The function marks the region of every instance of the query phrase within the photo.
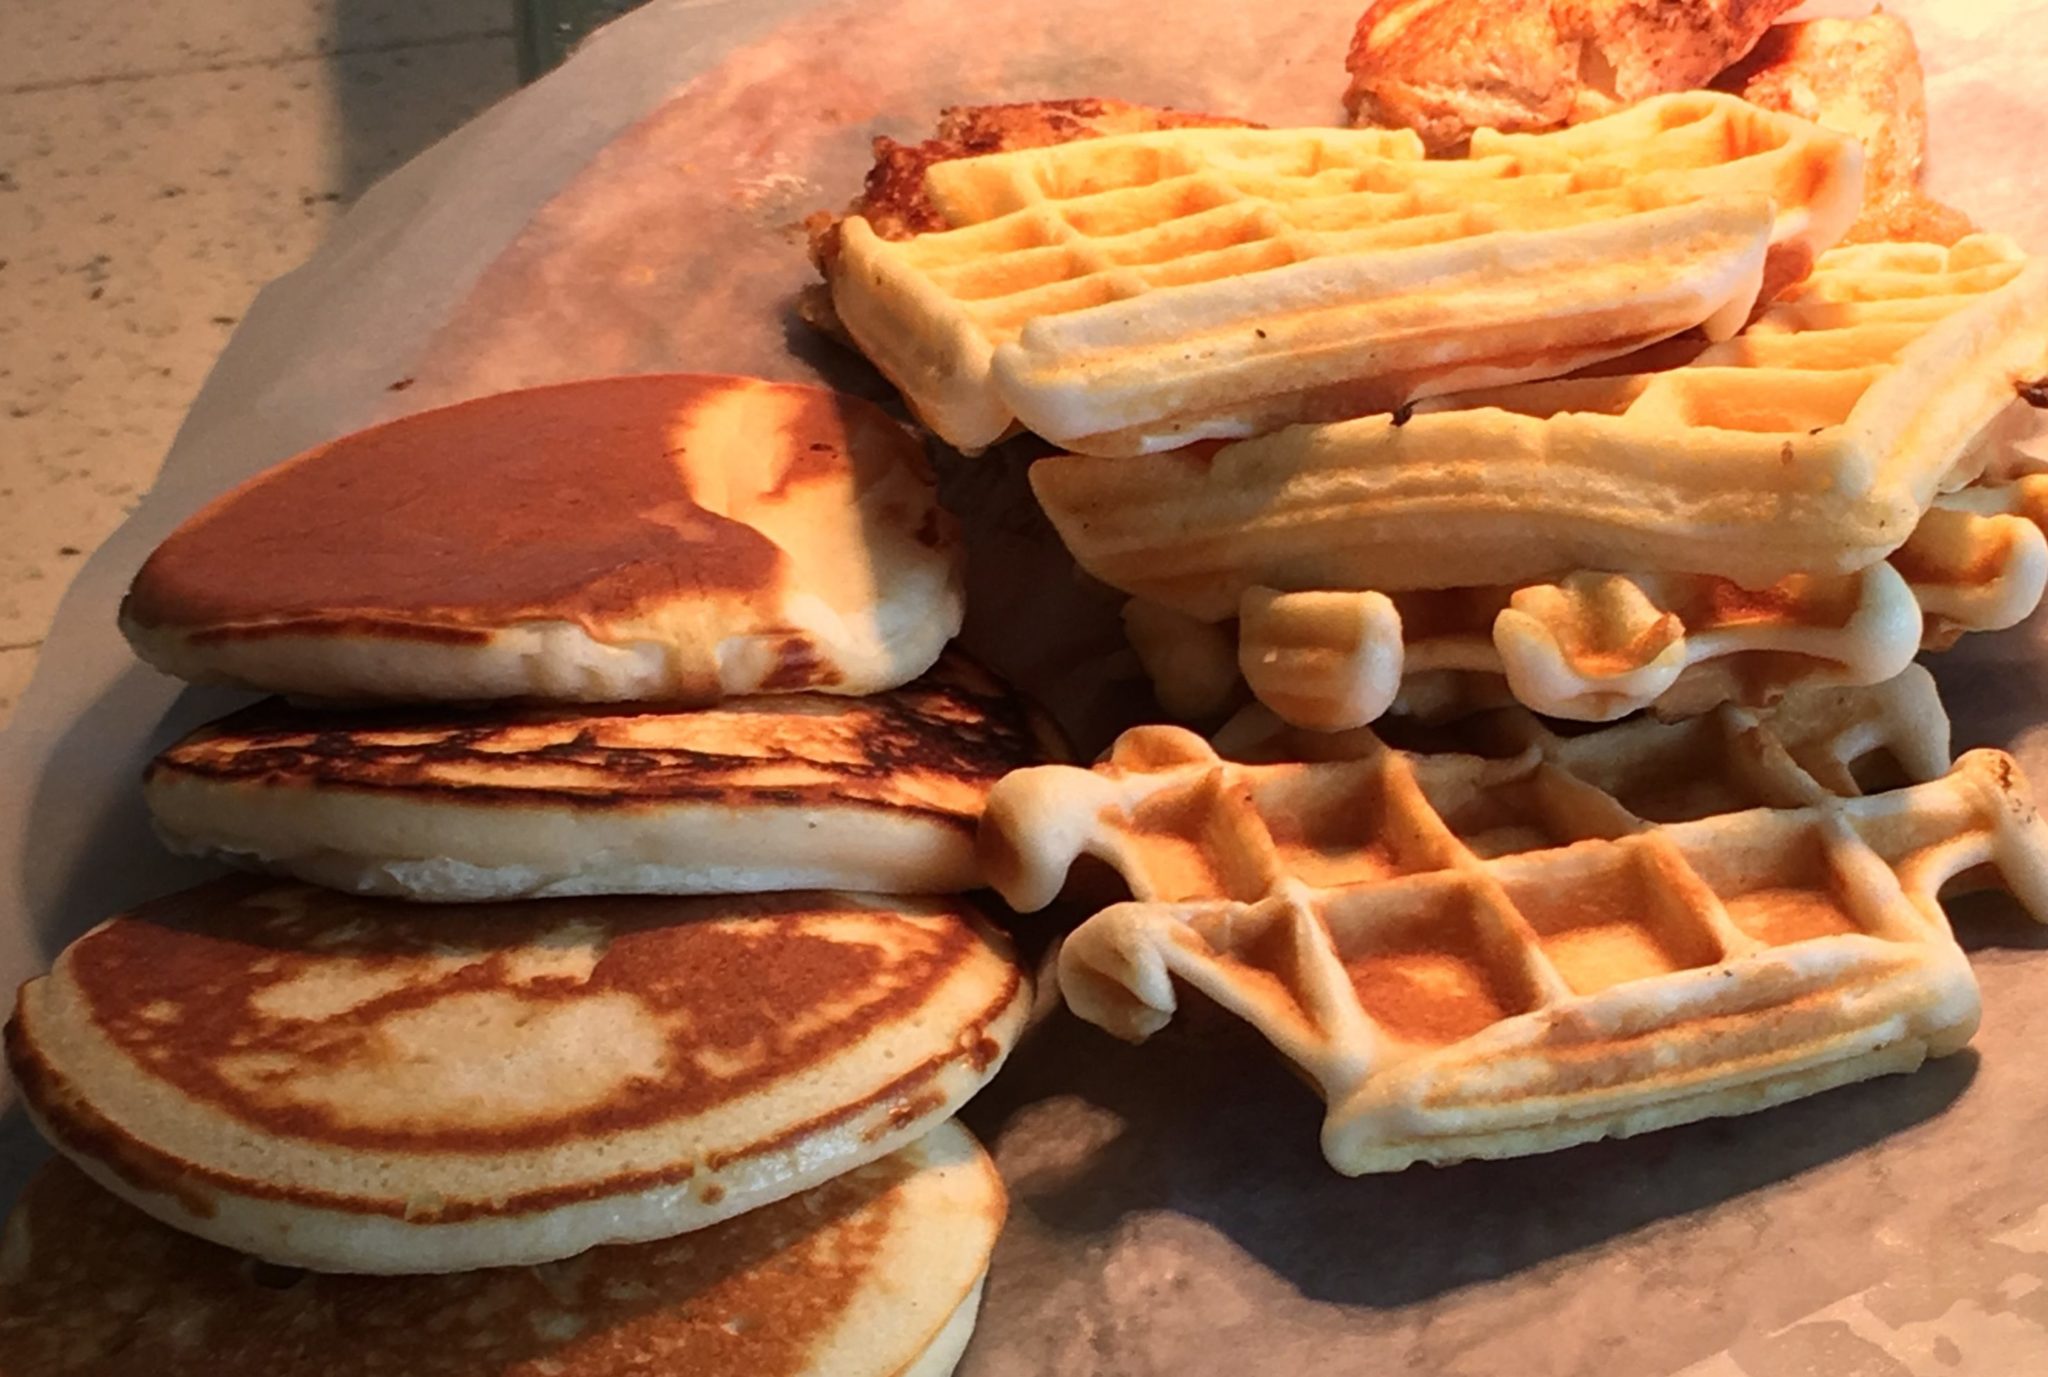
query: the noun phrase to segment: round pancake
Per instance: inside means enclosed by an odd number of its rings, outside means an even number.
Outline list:
[[[552,1260],[602,1244],[668,1237],[756,1208],[890,1152],[944,1120],[997,1071],[1026,1019],[1030,990],[1005,940],[963,902],[812,893],[708,899],[592,898],[433,908],[239,876],[192,889],[109,920],[63,951],[50,974],[24,985],[5,1035],[8,1059],[31,1117],[50,1140],[104,1186],[178,1228],[278,1263],[335,1271],[432,1272]]]
[[[290,1377],[615,1377],[660,1372],[705,1377],[882,1377],[951,1372],[974,1320],[978,1291],[1006,1206],[995,1167],[963,1128],[949,1121],[895,1154],[684,1240],[603,1248],[557,1263],[404,1279],[312,1273],[269,1266],[167,1228],[103,1191],[65,1163],[52,1163],[33,1181],[0,1237],[0,1371],[21,1377],[212,1377],[224,1373]]]
[[[142,658],[173,675],[309,697],[349,700],[478,700],[520,696],[583,702],[665,699],[706,704],[728,695],[806,690],[861,695],[903,684],[930,666],[961,623],[963,600],[957,525],[941,508],[918,442],[875,406],[825,389],[724,376],[672,374],[598,379],[491,396],[391,421],[314,448],[223,495],[178,528],[142,566],[122,607],[122,628]]]
[[[604,893],[708,893],[830,888],[887,893],[950,893],[981,887],[973,840],[986,793],[1005,772],[1061,754],[1051,728],[1020,698],[965,658],[949,652],[931,672],[903,688],[859,700],[812,694],[735,699],[715,707],[515,707],[322,712],[271,701],[208,726],[170,748],[149,767],[144,793],[161,837],[177,852],[209,855],[347,890],[445,902]]]

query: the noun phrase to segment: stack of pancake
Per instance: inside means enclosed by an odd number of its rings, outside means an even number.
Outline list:
[[[1029,984],[1005,938],[958,893],[978,886],[972,839],[994,780],[1054,748],[1029,706],[945,645],[961,620],[960,548],[913,438],[873,407],[814,388],[682,374],[602,380],[494,397],[385,424],[307,452],[219,499],[172,534],[137,575],[122,622],[143,657],[182,676],[284,693],[198,731],[151,766],[147,797],[170,844],[270,874],[224,878],[110,918],[20,992],[6,1051],[31,1116],[62,1155],[9,1224],[0,1369],[46,1372],[454,1372],[483,1352],[508,1371],[948,1372],[966,1340],[1005,1198],[991,1163],[951,1115],[1000,1067],[1025,1022]]]

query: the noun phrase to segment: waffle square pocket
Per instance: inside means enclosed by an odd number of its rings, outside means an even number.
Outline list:
[[[1363,415],[1431,394],[1556,375],[1701,325],[1716,339],[1734,333],[1758,298],[1799,277],[1849,226],[1860,194],[1861,153],[1850,139],[1719,93],[1675,94],[1559,134],[1474,136],[1469,158],[1431,161],[1410,131],[1179,128],[934,163],[925,184],[948,228],[891,240],[858,214],[844,221],[828,275],[837,318],[930,428],[954,447],[978,452],[1019,426],[1086,454],[1119,455],[1170,449],[1199,438],[1251,436],[1293,422]]]
[[[1770,714],[1727,707],[1682,723],[1637,720],[1593,735],[1559,736],[1513,709],[1471,729],[1490,751],[1399,750],[1367,729],[1310,740],[1262,714],[1225,730],[1218,747],[1176,727],[1133,728],[1093,770],[1051,766],[1016,773],[996,788],[983,823],[983,857],[996,888],[1021,909],[1049,902],[1080,855],[1098,856],[1122,874],[1134,897],[1093,914],[1065,940],[1060,983],[1073,1011],[1116,1034],[1139,1040],[1168,1023],[1184,984],[1246,1019],[1305,1073],[1327,1101],[1323,1152],[1345,1174],[1542,1151],[1772,1105],[1959,1050],[1978,1024],[1978,988],[1935,896],[1951,878],[1999,879],[2035,917],[2048,919],[2048,836],[2012,759],[1974,750],[1947,769],[1946,719],[1920,673],[1875,690],[1800,691]],[[1863,785],[1904,777],[1917,781],[1866,793]]]

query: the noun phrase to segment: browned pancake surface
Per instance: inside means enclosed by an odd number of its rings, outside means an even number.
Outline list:
[[[498,804],[566,804],[581,809],[616,809],[679,803],[854,804],[920,812],[972,830],[985,792],[1003,773],[1047,758],[1049,730],[1017,695],[964,657],[951,653],[931,672],[901,689],[860,699],[808,694],[731,700],[714,708],[677,711],[642,705],[578,708],[502,707],[477,714],[435,707],[320,712],[272,700],[238,712],[177,743],[153,763],[150,774],[279,788],[341,789]]]
[[[68,1164],[54,1163],[31,1183],[0,1256],[0,1371],[15,1377],[211,1377],[226,1373],[300,1377],[593,1377],[640,1372],[767,1377],[804,1371],[807,1354],[872,1276],[883,1239],[902,1222],[904,1183],[916,1167],[901,1153],[700,1233],[673,1241],[597,1249],[565,1262],[426,1277],[390,1278],[312,1274],[268,1266],[165,1227],[99,1189]]]
[[[966,923],[897,921],[893,948],[836,941],[822,934],[816,895],[749,896],[694,904],[707,922],[678,921],[680,900],[617,898],[476,905],[427,912],[391,902],[335,896],[311,917],[265,902],[278,885],[233,878],[143,907],[104,926],[72,948],[72,969],[100,1027],[128,1054],[184,1093],[265,1132],[369,1148],[479,1151],[540,1146],[695,1115],[848,1045],[878,1025],[903,1016],[980,944]],[[409,1013],[478,994],[510,994],[519,1008],[513,1019],[545,1022],[564,1003],[617,993],[646,1010],[665,1031],[667,1065],[679,1073],[657,1079],[590,1077],[606,1091],[590,1103],[545,1109],[486,1101],[419,1103],[397,1093],[372,1106],[328,1097],[306,1082],[322,1063],[346,1070],[351,1082],[404,1076],[406,1051],[391,1029]],[[296,1002],[287,987],[330,980],[341,962],[347,982],[395,987],[341,1013],[312,1018],[279,1014]],[[566,927],[603,929],[604,952],[588,973],[554,974],[532,955]],[[422,969],[425,960],[454,956],[444,974]]]
[[[593,898],[426,907],[238,876],[200,886],[114,918],[66,949],[59,971],[96,1035],[153,1081],[150,1092],[217,1116],[261,1142],[390,1155],[415,1167],[440,1159],[525,1162],[509,1185],[461,1197],[353,1187],[343,1194],[288,1179],[263,1179],[172,1153],[114,1119],[134,1106],[101,1106],[54,1061],[20,1006],[6,1028],[9,1067],[53,1138],[142,1190],[175,1197],[197,1218],[212,1216],[214,1192],[437,1223],[504,1218],[689,1180],[706,1207],[724,1198],[718,1174],[852,1121],[870,1139],[942,1106],[959,1068],[982,1074],[1005,1050],[994,1027],[1014,1010],[1023,980],[1003,940],[963,902],[798,893],[707,898]],[[863,1071],[814,1118],[794,1121],[778,1104],[824,1065],[870,1037],[918,1028],[949,989],[948,1033],[920,1038],[913,1056]],[[698,1142],[704,1116],[733,1109],[743,1117],[690,1156],[621,1164],[596,1149],[640,1130],[675,1131]],[[585,1164],[573,1171],[536,1166],[558,1150]]]
[[[218,499],[173,534],[141,568],[124,611],[144,627],[185,627],[220,636],[299,631],[410,633],[460,641],[484,639],[488,629],[525,619],[566,619],[591,627],[696,593],[767,597],[778,588],[784,555],[754,528],[709,510],[686,487],[675,442],[696,409],[730,399],[735,389],[772,388],[796,399],[785,435],[759,438],[790,455],[768,493],[790,498],[806,485],[853,467],[923,463],[912,441],[875,407],[825,390],[709,375],[651,375],[586,381],[493,396],[396,420],[315,448]]]

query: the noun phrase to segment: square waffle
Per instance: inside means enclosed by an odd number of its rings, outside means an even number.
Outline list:
[[[1756,592],[1708,575],[1585,573],[1517,586],[1396,593],[1251,589],[1242,598],[1236,623],[1212,627],[1158,605],[1137,604],[1126,611],[1126,628],[1160,698],[1175,714],[1195,720],[1220,713],[1246,684],[1258,700],[1295,725],[1333,731],[1362,725],[1391,710],[1438,715],[1472,703],[1515,701],[1557,718],[1604,722],[1650,706],[1668,717],[1697,712],[1723,701],[1762,702],[1796,683],[1870,684],[1898,675],[1918,650],[1947,648],[1964,632],[2011,628],[2034,610],[2048,585],[2048,476],[2032,475],[1939,496],[1912,535],[1888,560],[1845,575],[1798,575]]]
[[[1847,138],[1714,92],[1669,96],[1559,134],[1475,136],[1468,159],[1427,161],[1410,131],[1181,129],[1111,137],[936,163],[925,172],[929,197],[950,228],[890,241],[859,215],[844,220],[830,270],[834,309],[847,330],[941,439],[974,453],[1019,424],[1083,453],[1124,454],[1171,448],[1197,438],[1253,435],[1293,421],[1361,415],[1436,393],[1562,373],[1699,325],[1719,339],[1739,327],[1763,287],[1798,278],[1855,217],[1862,155]]]
[[[1935,898],[1944,881],[1991,866],[2033,915],[2048,921],[2048,836],[2012,759],[1975,750],[1939,777],[1861,797],[1855,761],[1889,739],[1909,775],[1940,769],[1930,730],[1851,690],[1796,699],[1783,724],[1734,709],[1678,725],[1644,721],[1577,738],[1556,738],[1520,715],[1522,749],[1505,756],[1404,752],[1364,730],[1322,738],[1309,762],[1234,762],[1182,728],[1136,727],[1092,770],[1053,766],[1015,773],[997,787],[983,825],[984,861],[998,890],[1020,909],[1048,902],[1079,855],[1100,856],[1123,874],[1135,898],[1101,910],[1068,936],[1058,964],[1062,991],[1075,1013],[1119,1035],[1140,1040],[1170,1020],[1181,981],[1249,1021],[1313,1081],[1329,1105],[1321,1140],[1328,1161],[1347,1174],[1533,1152],[1763,1107],[1957,1051],[1976,1028],[1976,982]]]
[[[1757,589],[1796,574],[1843,574],[1878,562],[1906,539],[1937,494],[1969,484],[1997,451],[2022,387],[2048,371],[2048,270],[2001,236],[1973,235],[1948,248],[1921,244],[1867,244],[1827,252],[1809,277],[1733,339],[1710,347],[1679,340],[1583,376],[1481,391],[1420,403],[1412,412],[1288,430],[1242,443],[1109,462],[1075,454],[1041,460],[1030,472],[1039,500],[1082,567],[1111,585],[1209,621],[1230,617],[1246,588],[1447,589],[1518,583],[1576,569],[1712,574]]]

